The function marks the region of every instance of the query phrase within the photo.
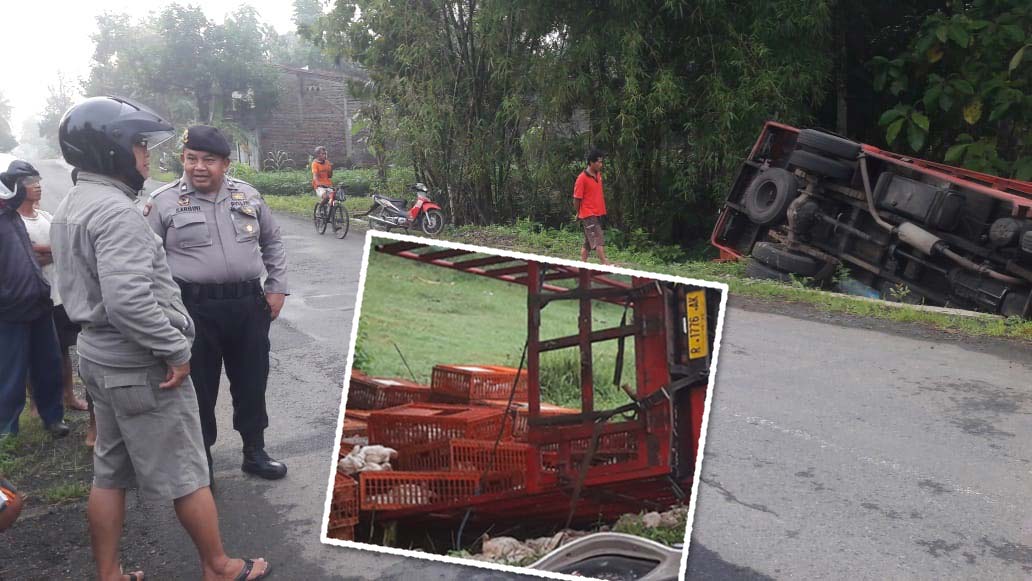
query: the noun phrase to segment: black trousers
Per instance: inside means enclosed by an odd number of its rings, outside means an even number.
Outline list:
[[[223,363],[229,380],[233,407],[233,428],[240,433],[245,445],[254,441],[268,426],[265,396],[269,369],[269,332],[271,320],[269,308],[263,295],[258,294],[244,297],[215,299],[203,297],[184,301],[196,327],[196,337],[192,347],[191,377],[196,390],[205,447],[210,448],[218,437],[215,412]]]

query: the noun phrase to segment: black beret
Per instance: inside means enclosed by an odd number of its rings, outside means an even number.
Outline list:
[[[229,157],[231,151],[229,142],[218,128],[204,125],[196,125],[187,129],[183,136],[182,142],[184,148],[200,151],[209,152],[224,157]]]

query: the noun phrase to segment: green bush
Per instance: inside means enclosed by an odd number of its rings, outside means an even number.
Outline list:
[[[287,196],[306,195],[312,193],[311,176],[310,172],[299,170],[292,170],[288,171],[266,172],[256,172],[246,177],[242,175],[236,176],[244,181],[248,182],[264,195],[278,195]]]

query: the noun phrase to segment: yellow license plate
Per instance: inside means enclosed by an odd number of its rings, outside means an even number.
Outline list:
[[[705,292],[704,290],[686,292],[687,331],[688,351],[690,359],[700,359],[708,356],[708,334],[707,313]]]

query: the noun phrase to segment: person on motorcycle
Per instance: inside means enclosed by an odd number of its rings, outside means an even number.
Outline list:
[[[333,189],[331,178],[333,173],[333,167],[331,162],[327,158],[327,151],[324,146],[320,146],[315,149],[314,153],[316,159],[312,162],[313,186],[317,195],[321,197],[321,203],[325,205],[328,201]]]

